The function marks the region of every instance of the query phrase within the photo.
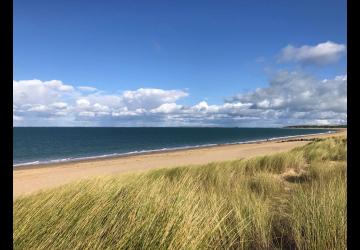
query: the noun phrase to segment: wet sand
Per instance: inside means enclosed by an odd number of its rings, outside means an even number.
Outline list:
[[[204,164],[219,161],[233,160],[277,153],[287,151],[295,147],[309,143],[308,139],[330,137],[332,136],[347,135],[347,129],[340,129],[334,134],[311,135],[283,140],[233,145],[225,145],[202,148],[171,151],[137,155],[109,158],[84,160],[75,162],[62,163],[32,166],[15,167],[13,171],[13,193],[14,197],[31,193],[44,189],[58,186],[73,181],[91,177],[137,171],[143,171],[149,169]]]

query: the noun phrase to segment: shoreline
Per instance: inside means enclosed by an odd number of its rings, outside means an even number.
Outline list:
[[[13,168],[13,198],[20,196],[30,194],[37,191],[58,186],[83,179],[107,175],[112,175],[124,173],[134,173],[152,169],[176,167],[188,165],[199,165],[214,162],[242,159],[288,151],[295,147],[305,145],[311,140],[317,138],[325,138],[335,136],[347,135],[347,129],[343,130],[338,130],[334,133],[327,133],[312,135],[298,136],[286,139],[282,139],[252,143],[246,143],[231,145],[221,145],[189,149],[184,149],[162,152],[151,152],[146,154],[130,155],[118,157],[89,159],[75,162],[63,162],[51,164],[21,166]]]
[[[211,144],[206,144],[190,146],[184,146],[169,148],[136,151],[123,153],[114,153],[103,155],[86,156],[82,157],[60,159],[56,159],[44,161],[37,161],[13,164],[13,170],[28,168],[33,168],[53,166],[76,163],[78,162],[95,161],[108,159],[121,158],[132,156],[144,155],[160,153],[165,152],[174,152],[186,150],[208,148],[225,146],[230,145],[235,145],[254,144],[273,141],[274,142],[284,140],[288,140],[306,137],[310,136],[314,136],[326,134],[334,134],[339,132],[337,131],[342,129],[325,129],[329,131],[325,132],[299,135],[286,136],[263,139],[245,141],[225,143]]]

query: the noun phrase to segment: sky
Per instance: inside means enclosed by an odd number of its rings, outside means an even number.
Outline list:
[[[185,1],[125,1],[66,0],[38,1],[14,0],[14,23],[13,120],[14,126],[207,126],[274,127],[299,124],[344,124],[347,120],[347,112],[346,1],[339,0],[323,1],[287,1],[283,0],[269,1]]]

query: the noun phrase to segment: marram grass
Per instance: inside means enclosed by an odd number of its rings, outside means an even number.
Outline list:
[[[251,159],[213,163],[206,165],[154,170],[139,174],[100,177],[70,184],[29,196],[19,198],[14,201],[14,249],[346,249],[346,138],[331,138],[313,142],[285,153]]]

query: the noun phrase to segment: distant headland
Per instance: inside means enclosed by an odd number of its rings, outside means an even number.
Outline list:
[[[283,128],[347,128],[347,124],[342,124],[344,125],[298,125],[286,126]]]

